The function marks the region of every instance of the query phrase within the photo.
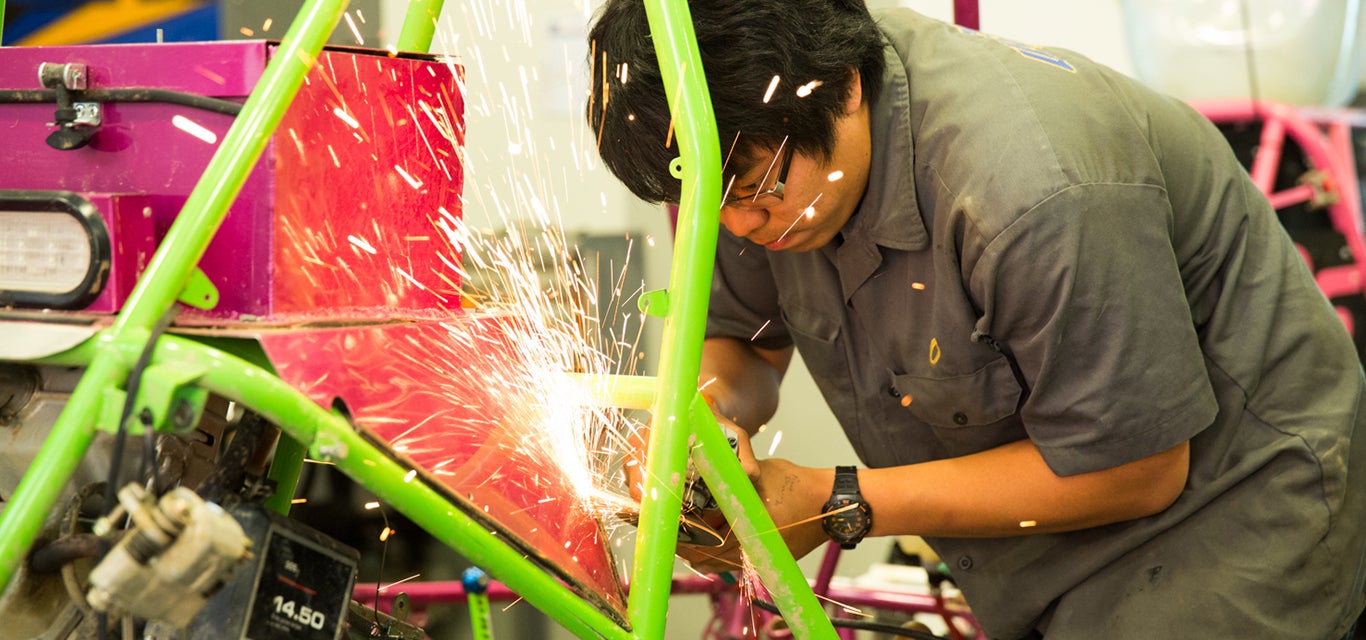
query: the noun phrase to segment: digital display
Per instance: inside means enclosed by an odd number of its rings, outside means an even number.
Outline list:
[[[354,567],[302,540],[294,538],[279,530],[270,532],[266,545],[265,555],[251,607],[245,640],[333,640],[338,637],[349,600]]]

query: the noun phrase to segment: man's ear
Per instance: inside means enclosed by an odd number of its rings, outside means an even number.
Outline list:
[[[851,74],[849,91],[845,106],[846,114],[852,114],[858,111],[862,104],[862,93],[861,76],[858,68],[851,68]]]

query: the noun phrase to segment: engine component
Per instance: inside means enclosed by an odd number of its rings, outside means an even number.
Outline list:
[[[249,561],[196,618],[183,637],[198,640],[337,640],[342,638],[359,559],[358,552],[306,526],[255,505],[243,504],[228,507],[257,550]]]
[[[242,560],[250,556],[251,543],[233,517],[216,505],[205,502],[187,488],[176,488],[155,502],[138,484],[129,484],[119,491],[119,505],[112,514],[96,523],[96,534],[106,535],[112,522],[129,516],[134,526],[92,571],[87,599],[96,611],[120,613],[183,627],[189,624]]]

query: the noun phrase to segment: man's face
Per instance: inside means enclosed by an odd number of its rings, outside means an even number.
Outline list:
[[[724,202],[720,212],[721,223],[733,234],[743,237],[772,251],[810,251],[824,246],[839,232],[859,205],[866,187],[871,149],[867,106],[860,103],[836,123],[835,144],[830,161],[791,152],[790,147],[768,150],[751,171],[723,184]]]

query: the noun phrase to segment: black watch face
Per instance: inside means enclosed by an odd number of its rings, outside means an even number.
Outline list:
[[[841,543],[855,543],[860,541],[871,528],[871,513],[866,504],[860,501],[845,498],[832,501],[826,505],[826,513],[822,521],[825,532],[834,540]]]

